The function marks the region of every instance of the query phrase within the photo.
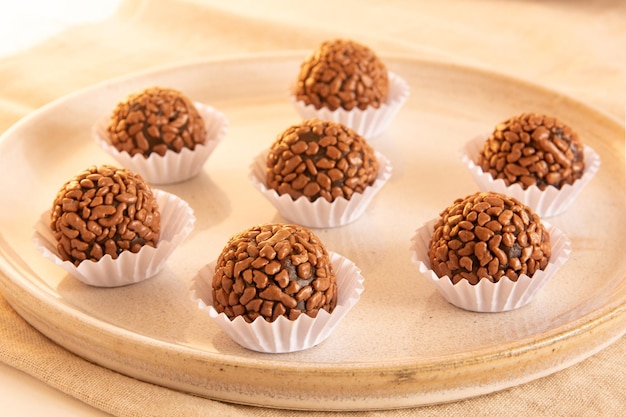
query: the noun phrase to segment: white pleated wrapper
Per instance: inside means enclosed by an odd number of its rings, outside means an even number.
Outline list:
[[[132,156],[127,152],[118,150],[108,141],[107,127],[111,116],[104,117],[93,126],[92,131],[94,140],[119,163],[124,167],[140,174],[149,184],[171,184],[185,181],[198,175],[209,157],[227,133],[228,122],[224,114],[212,107],[195,101],[195,105],[204,121],[206,129],[206,142],[195,146],[194,150],[185,147],[179,153],[169,150],[162,156],[154,152],[147,158],[139,154]]]
[[[385,156],[378,152],[374,153],[379,163],[379,170],[376,180],[361,193],[354,193],[349,200],[342,198],[337,198],[332,203],[323,198],[319,198],[312,203],[307,197],[302,196],[295,200],[287,194],[279,195],[275,190],[267,188],[266,181],[266,173],[267,165],[266,160],[269,150],[265,150],[256,157],[250,167],[249,177],[254,187],[258,189],[275,207],[282,216],[294,223],[312,228],[331,228],[343,226],[353,222],[362,216],[372,199],[389,179],[391,177],[392,167],[390,162]]]
[[[83,261],[77,267],[71,261],[64,261],[58,256],[57,243],[50,226],[50,210],[44,212],[35,226],[35,232],[33,238],[36,247],[42,252],[45,257],[85,284],[98,287],[117,287],[137,283],[152,277],[159,273],[165,265],[168,258],[175,249],[193,230],[195,219],[193,211],[185,201],[174,195],[160,190],[152,189],[158,203],[161,217],[161,234],[157,247],[145,246],[137,253],[123,251],[116,259],[112,259],[110,255],[106,255],[97,261]]]
[[[302,119],[306,120],[314,118],[341,123],[355,131],[369,141],[372,140],[381,134],[387,129],[410,94],[410,88],[408,84],[405,80],[393,73],[389,71],[389,88],[387,101],[376,108],[368,108],[364,110],[356,108],[348,111],[342,108],[332,111],[324,107],[317,109],[312,105],[307,105],[300,101],[296,100],[295,96],[292,91],[289,97],[292,104]]]
[[[337,305],[331,314],[322,309],[315,318],[302,313],[297,319],[292,321],[283,316],[278,317],[273,323],[266,321],[263,317],[259,317],[251,323],[246,322],[240,315],[231,321],[226,314],[217,312],[212,304],[212,282],[216,261],[211,262],[201,269],[193,279],[190,288],[192,301],[204,312],[235,342],[245,348],[264,353],[285,353],[298,351],[314,347],[328,338],[340,322],[358,301],[364,289],[364,279],[355,264],[348,259],[336,253],[330,252],[331,262],[337,278]]]
[[[429,242],[437,219],[433,219],[428,222],[418,229],[411,241],[412,245],[410,249],[412,256],[412,261],[427,280],[435,285],[440,294],[450,303],[463,309],[478,312],[503,312],[519,308],[531,302],[540,290],[567,260],[571,251],[571,245],[569,239],[558,229],[544,222],[545,227],[549,234],[552,247],[551,258],[545,269],[536,271],[532,278],[522,274],[515,282],[507,278],[503,278],[495,284],[487,279],[481,279],[478,284],[472,285],[466,280],[459,281],[456,285],[446,276],[439,278],[431,268],[428,253]]]
[[[601,163],[599,155],[589,146],[584,145],[584,156],[585,166],[582,177],[571,184],[566,184],[560,189],[550,186],[543,190],[536,186],[531,186],[525,190],[518,184],[507,186],[503,179],[494,179],[489,173],[485,173],[476,162],[488,135],[483,135],[468,141],[462,150],[461,157],[462,161],[467,167],[474,180],[481,190],[497,192],[514,197],[529,207],[542,218],[552,217],[564,213],[582,190],[597,173]]]

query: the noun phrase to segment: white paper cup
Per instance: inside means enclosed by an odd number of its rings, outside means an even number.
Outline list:
[[[161,216],[161,235],[157,247],[145,246],[138,252],[123,251],[116,259],[112,259],[110,255],[106,255],[97,261],[83,261],[77,267],[71,261],[64,261],[58,256],[57,242],[50,227],[50,210],[44,212],[36,224],[33,239],[36,247],[42,252],[45,257],[85,284],[100,287],[117,287],[137,283],[152,277],[159,273],[165,265],[168,258],[175,249],[193,230],[195,219],[193,211],[185,201],[174,195],[160,190],[152,189],[158,203]]]
[[[266,171],[267,165],[266,160],[269,150],[265,150],[256,157],[250,167],[249,177],[252,183],[276,208],[280,214],[291,222],[311,228],[331,228],[343,226],[353,222],[360,218],[374,197],[391,176],[392,168],[390,161],[382,154],[375,152],[379,163],[379,170],[376,180],[361,193],[354,193],[349,200],[342,198],[337,198],[332,203],[323,198],[319,198],[312,203],[307,197],[302,196],[295,200],[287,194],[279,195],[275,190],[267,188],[266,181]]]
[[[107,127],[111,116],[104,117],[93,126],[92,133],[95,141],[120,164],[126,168],[138,173],[150,184],[171,184],[181,182],[193,178],[201,172],[203,166],[217,146],[226,135],[228,122],[224,114],[210,106],[196,102],[195,105],[204,121],[206,130],[206,142],[195,146],[194,150],[185,147],[179,153],[169,150],[162,156],[154,152],[147,158],[139,154],[132,156],[127,152],[118,150],[108,141]]]
[[[412,262],[417,266],[420,272],[429,282],[433,283],[441,295],[450,303],[463,309],[478,312],[502,312],[516,309],[528,304],[534,299],[538,292],[567,260],[571,251],[571,245],[569,239],[558,229],[544,222],[546,228],[549,234],[552,247],[551,258],[545,269],[536,271],[531,278],[522,274],[516,282],[504,277],[495,284],[487,279],[481,279],[478,284],[472,285],[466,280],[462,280],[454,285],[447,275],[439,278],[431,268],[428,253],[429,242],[437,219],[432,219],[417,230],[411,241]]]
[[[485,173],[476,162],[486,140],[487,136],[479,136],[467,142],[461,153],[461,160],[467,167],[474,180],[480,189],[484,191],[493,191],[514,197],[535,211],[540,217],[545,218],[556,216],[565,212],[583,189],[595,175],[598,171],[601,163],[599,155],[589,146],[584,146],[584,154],[585,166],[582,177],[571,184],[566,184],[559,189],[549,185],[544,191],[535,185],[524,190],[520,184],[514,184],[507,186],[503,179],[494,179],[489,173]]]
[[[314,347],[328,338],[352,307],[357,303],[364,288],[363,284],[364,279],[355,264],[348,259],[338,254],[330,252],[331,261],[337,278],[337,305],[331,314],[322,309],[315,318],[302,313],[297,319],[292,321],[283,316],[278,317],[275,321],[270,323],[260,316],[249,324],[240,315],[231,321],[225,313],[218,313],[212,305],[212,295],[211,282],[214,274],[215,260],[201,269],[191,283],[191,300],[216,323],[233,341],[245,348],[264,353],[284,353],[298,351]]]
[[[297,112],[303,120],[315,118],[340,123],[352,129],[369,141],[373,140],[387,129],[410,94],[410,88],[408,84],[405,80],[393,73],[389,71],[389,86],[388,99],[377,108],[369,108],[362,110],[357,108],[348,111],[342,108],[332,111],[327,108],[316,109],[314,105],[307,105],[301,101],[296,100],[295,96],[292,91],[290,95],[290,100]]]

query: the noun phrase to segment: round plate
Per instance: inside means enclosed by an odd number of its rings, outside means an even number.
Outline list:
[[[354,261],[365,277],[365,292],[328,340],[309,350],[287,354],[260,354],[237,346],[190,301],[189,283],[197,271],[216,257],[231,235],[256,223],[285,221],[248,180],[249,165],[285,128],[299,120],[286,95],[305,52],[201,61],[143,73],[103,83],[55,101],[25,118],[4,134],[0,143],[0,268],[0,290],[20,315],[52,340],[90,361],[141,380],[219,400],[280,408],[348,410],[397,408],[457,400],[511,387],[549,374],[579,362],[618,339],[626,330],[626,263],[621,251],[626,233],[623,129],[617,122],[583,104],[551,91],[512,78],[465,67],[394,56],[384,57],[390,69],[411,85],[411,95],[388,131],[371,143],[393,163],[392,177],[359,220],[345,227],[315,230],[329,249]],[[572,239],[572,253],[567,263],[527,307],[504,313],[482,314],[461,310],[447,303],[413,266],[409,249],[414,231],[457,198],[478,190],[458,157],[464,143],[508,117],[526,110],[552,114],[574,127],[603,160],[600,171],[565,214],[548,220]],[[88,287],[42,257],[32,242],[33,227],[42,212],[48,209],[61,184],[88,165],[113,162],[90,137],[91,127],[130,92],[153,85],[176,87],[193,99],[221,109],[229,120],[229,131],[198,177],[183,183],[159,187],[186,200],[198,216],[194,232],[176,250],[159,276],[138,284],[114,289]]]

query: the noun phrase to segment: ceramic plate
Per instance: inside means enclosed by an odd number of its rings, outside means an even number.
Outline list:
[[[25,118],[4,134],[0,142],[0,290],[19,314],[48,337],[82,357],[129,376],[198,395],[231,402],[281,408],[347,410],[384,409],[452,401],[508,388],[552,373],[583,360],[618,339],[626,330],[626,262],[623,254],[626,206],[624,168],[624,132],[619,123],[585,105],[548,89],[500,75],[466,67],[393,56],[384,57],[390,70],[407,80],[412,93],[387,132],[371,144],[391,161],[394,173],[359,220],[344,227],[315,230],[330,250],[351,259],[361,270],[365,280],[363,296],[326,341],[311,349],[289,354],[261,354],[241,348],[190,301],[189,284],[199,269],[218,255],[229,236],[256,223],[285,221],[248,180],[250,162],[287,127],[299,121],[286,92],[307,51],[201,61],[142,73],[104,83],[57,100]],[[548,112],[573,126],[602,159],[601,169],[566,213],[548,220],[572,240],[571,258],[528,306],[504,313],[472,313],[449,305],[413,266],[409,249],[415,230],[456,199],[478,190],[459,156],[465,142],[486,131],[505,118],[524,111]],[[33,228],[40,214],[49,208],[60,185],[88,165],[115,162],[90,138],[91,127],[131,91],[154,85],[170,86],[225,113],[230,130],[206,163],[200,175],[184,183],[158,187],[187,200],[197,216],[195,229],[171,256],[167,265],[156,277],[135,285],[109,289],[86,286],[43,257],[32,242]]]

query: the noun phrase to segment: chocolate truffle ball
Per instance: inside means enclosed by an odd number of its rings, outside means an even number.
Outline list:
[[[252,227],[234,235],[228,242],[218,258],[212,283],[213,306],[219,312],[225,313],[231,320],[240,315],[246,322],[251,322],[258,317],[262,317],[269,322],[273,322],[281,315],[293,321],[303,313],[315,318],[320,310],[333,311],[337,301],[337,290],[336,277],[327,251],[318,237],[308,229],[302,226],[283,224],[265,224]]]
[[[268,188],[276,190],[279,195],[288,194],[295,200],[303,195],[311,201],[323,198],[330,202],[342,197],[349,200],[354,193],[361,193],[376,180],[379,166],[375,153],[366,140],[349,128],[335,122],[310,119],[290,127],[277,137],[270,149],[267,159],[266,183]]]
[[[63,185],[55,197],[51,212],[50,226],[58,243],[57,247],[60,258],[78,265],[85,260],[97,261],[108,253],[115,260],[122,251],[138,252],[145,245],[156,247],[160,234],[160,214],[157,202],[150,188],[140,176],[126,169],[108,165],[90,167],[79,173]]]
[[[552,185],[558,189],[567,184],[571,184],[582,176],[585,165],[583,147],[576,132],[562,122],[553,117],[534,113],[525,113],[512,117],[497,125],[486,141],[480,154],[477,163],[483,171],[491,174],[494,179],[503,179],[507,185],[520,184],[524,190],[534,185],[543,190]]]
[[[168,150],[179,152],[184,148],[195,149],[196,144],[204,144],[206,140],[206,130],[204,121],[192,101],[180,92],[170,88],[152,87],[129,95],[125,100],[117,104],[112,113],[107,130],[111,144],[121,152],[126,151],[132,156],[140,154],[148,158],[153,152],[163,156]]]
[[[548,264],[551,254],[550,236],[537,215],[531,209],[512,197],[493,192],[480,192],[457,200],[443,211],[434,228],[429,245],[429,257],[432,270],[440,277],[448,276],[454,284],[464,279],[474,286],[482,277],[496,283],[505,276],[515,282],[522,273],[530,277],[538,270],[543,270]]]
[[[385,65],[370,48],[350,40],[335,39],[324,42],[301,64],[295,89],[296,99],[308,105],[312,105],[317,109],[325,107],[333,111],[341,107],[346,110],[351,110],[357,108],[363,110],[369,107],[377,108],[387,100],[389,85],[388,71]]]

